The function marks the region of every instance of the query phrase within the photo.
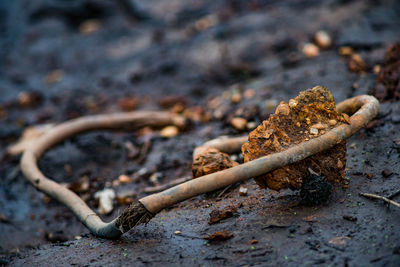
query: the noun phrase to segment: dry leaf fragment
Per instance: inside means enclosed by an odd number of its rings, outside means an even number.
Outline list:
[[[225,240],[229,239],[233,237],[233,234],[229,232],[231,231],[225,230],[223,231],[219,231],[212,234],[208,236],[203,237],[203,239],[209,240],[212,241],[218,241]]]
[[[221,210],[217,209],[216,209],[210,212],[209,224],[214,224],[228,217],[234,216],[232,215],[236,212],[237,212],[238,207],[231,205],[230,205]]]

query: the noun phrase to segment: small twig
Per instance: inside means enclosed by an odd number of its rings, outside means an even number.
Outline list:
[[[186,177],[178,178],[169,182],[165,184],[160,185],[151,187],[148,187],[144,188],[143,192],[148,193],[155,193],[163,191],[172,187],[180,184],[191,180],[192,178],[193,180],[192,176],[188,176]]]
[[[391,194],[388,198],[388,199],[392,199],[397,196],[400,195],[400,190],[397,191]]]
[[[139,164],[142,164],[146,158],[147,155],[151,147],[151,140],[149,139],[150,140],[146,140],[142,146],[140,150],[139,156],[138,160],[137,160]]]
[[[219,198],[231,188],[234,186],[232,185],[230,185],[226,187],[218,194],[217,198]]]
[[[400,203],[398,203],[385,197],[374,194],[366,193],[361,193],[358,195],[363,196],[369,198],[379,199],[384,201],[385,202],[393,205],[399,208],[400,208]]]

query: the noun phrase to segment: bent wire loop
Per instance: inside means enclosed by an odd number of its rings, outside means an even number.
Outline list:
[[[30,183],[43,192],[67,206],[88,229],[96,236],[107,238],[117,238],[138,224],[147,222],[157,213],[167,207],[200,194],[216,190],[232,184],[252,178],[296,162],[332,147],[351,136],[377,115],[379,110],[379,102],[373,96],[363,95],[345,100],[337,105],[338,112],[342,113],[353,114],[350,118],[350,123],[340,125],[320,136],[300,144],[293,146],[282,152],[271,154],[237,166],[194,179],[158,193],[144,197],[124,210],[121,215],[108,223],[103,222],[86,204],[80,197],[73,192],[48,178],[39,169],[37,163],[46,150],[58,143],[70,137],[83,132],[102,129],[135,129],[145,126],[158,126],[174,124],[179,126],[183,126],[184,120],[181,116],[163,112],[134,112],[84,117],[62,123],[51,129],[25,150],[20,163],[22,172]],[[201,146],[212,147],[226,153],[232,153],[240,150],[241,145],[247,141],[247,137],[235,137],[237,138],[217,139],[206,142]]]

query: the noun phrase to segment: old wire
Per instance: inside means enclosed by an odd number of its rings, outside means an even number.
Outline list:
[[[337,111],[352,114],[349,124],[343,124],[320,136],[303,143],[291,147],[285,151],[262,157],[235,167],[200,177],[155,194],[143,198],[123,211],[121,215],[109,223],[105,223],[73,192],[44,176],[37,166],[37,162],[46,150],[57,143],[76,134],[86,131],[100,129],[119,129],[128,126],[135,128],[146,125],[163,125],[170,124],[183,125],[183,119],[179,116],[160,112],[146,113],[136,113],[113,115],[102,115],[82,118],[61,124],[52,129],[38,140],[35,144],[25,150],[21,162],[21,169],[28,180],[38,189],[59,201],[71,209],[74,213],[94,235],[107,238],[117,238],[134,226],[148,221],[157,213],[163,209],[197,195],[216,190],[238,182],[246,180],[298,161],[332,147],[348,138],[364,126],[378,114],[379,103],[373,96],[363,95],[343,101],[337,105]],[[238,151],[247,138],[239,137],[240,138],[218,139],[207,142],[202,146],[217,148],[220,152],[230,153]]]

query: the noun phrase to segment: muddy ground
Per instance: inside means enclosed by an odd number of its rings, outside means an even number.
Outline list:
[[[143,1],[130,10],[120,1],[102,1],[21,0],[0,2],[0,141],[2,157],[0,167],[0,265],[20,266],[67,265],[89,266],[120,265],[213,265],[310,266],[400,266],[400,209],[358,196],[361,191],[390,196],[400,191],[400,105],[398,101],[384,101],[377,119],[366,130],[362,130],[348,141],[346,175],[350,180],[349,189],[336,188],[328,203],[312,207],[302,206],[298,192],[289,190],[278,192],[258,189],[253,180],[244,184],[249,190],[248,196],[239,196],[238,188],[199,197],[184,202],[160,213],[149,223],[133,229],[119,240],[111,241],[93,237],[71,212],[56,202],[48,199],[25,181],[18,168],[19,156],[5,156],[5,147],[16,141],[26,126],[58,122],[84,115],[110,112],[134,108],[138,110],[167,109],[165,102],[181,103],[191,121],[190,127],[173,138],[161,138],[156,130],[126,133],[93,132],[70,139],[48,152],[39,164],[45,174],[62,183],[79,183],[84,176],[89,178],[90,189],[81,194],[93,209],[97,208],[93,194],[108,185],[118,191],[134,190],[139,198],[146,195],[142,189],[152,185],[148,177],[158,172],[156,183],[163,184],[178,177],[190,175],[191,154],[195,146],[217,136],[243,134],[230,125],[233,113],[257,124],[266,118],[280,101],[296,96],[299,91],[318,85],[330,87],[337,102],[355,95],[369,93],[376,83],[376,65],[382,66],[386,48],[400,39],[400,5],[398,1],[314,1],[310,0],[298,1]],[[314,33],[323,28],[333,39],[333,45],[321,51],[319,57],[307,58],[301,52],[301,45],[312,40]],[[361,55],[368,68],[361,73],[349,72],[347,59],[337,53],[341,46],[350,46]],[[227,207],[230,203],[241,204],[234,216],[212,225],[207,224],[211,210]],[[234,235],[230,240],[212,242],[201,238],[220,230],[228,230]],[[136,177],[134,182],[117,186],[112,183],[121,173]],[[109,220],[118,215],[125,206],[116,203],[114,211],[103,219]],[[210,100],[217,98],[223,100],[210,112]],[[242,95],[240,101],[231,101],[229,96],[238,92]],[[28,103],[24,102],[21,92],[28,93]],[[128,140],[136,149],[127,149]],[[166,101],[166,96],[174,96],[173,101]],[[392,198],[400,202],[400,194]]]

